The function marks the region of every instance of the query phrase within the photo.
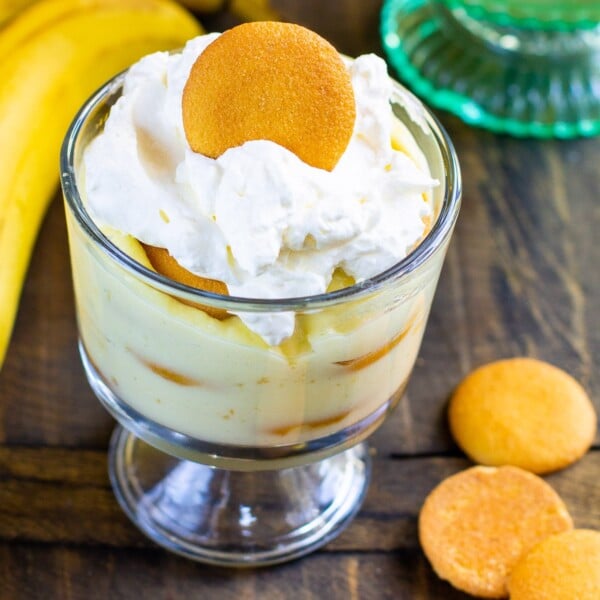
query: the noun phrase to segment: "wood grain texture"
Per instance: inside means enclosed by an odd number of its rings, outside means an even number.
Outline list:
[[[362,554],[336,553],[317,553],[293,563],[260,570],[231,571],[195,564],[167,554],[142,550],[90,548],[75,548],[61,545],[21,544],[0,544],[0,576],[2,583],[0,598],[14,600],[53,598],[64,600],[129,600],[133,598],[160,600],[218,599],[223,600],[319,600],[325,598],[338,598],[346,600],[409,600],[422,599],[467,600],[468,596],[452,589],[446,582],[430,577],[430,569],[421,553],[403,552]]]
[[[0,507],[0,541],[40,542],[127,547],[153,547],[120,510],[112,494],[106,471],[106,453],[102,451],[88,451],[41,448],[37,449],[6,447],[0,449]],[[379,456],[375,445],[372,483],[361,511],[345,532],[327,546],[327,551],[364,552],[381,552],[401,550],[418,551],[417,521],[420,508],[427,494],[443,479],[471,465],[468,460],[458,457],[391,458]],[[578,527],[600,528],[600,452],[596,451],[588,454],[574,466],[545,478],[564,499]]]
[[[106,469],[106,451],[113,423],[88,388],[76,349],[77,337],[62,200],[58,196],[50,208],[35,249],[6,363],[0,373],[0,600],[180,598],[257,599],[466,599],[435,576],[417,544],[417,513],[427,493],[445,477],[470,465],[452,441],[446,423],[446,401],[457,382],[474,367],[505,356],[527,355],[545,359],[569,371],[585,386],[600,413],[600,245],[594,240],[600,227],[599,183],[600,139],[566,141],[518,140],[469,127],[443,112],[439,116],[453,140],[461,163],[464,182],[463,207],[438,288],[419,358],[404,399],[372,440],[374,467],[372,483],[362,511],[343,534],[319,552],[290,564],[262,570],[232,571],[201,566],[167,553],[151,544],[128,520],[112,495]],[[381,53],[377,32],[380,1],[353,0],[325,3],[314,0],[273,0],[272,4],[284,19],[300,22],[320,32],[350,56],[371,50]],[[577,526],[600,529],[600,440],[597,436],[595,449],[576,465],[546,478],[565,500]],[[207,29],[221,29],[240,20],[225,10],[206,19]]]
[[[10,444],[105,447],[112,428],[112,421],[98,403],[86,382],[77,351],[77,336],[67,239],[62,199],[58,195],[51,206],[39,236],[23,291],[15,328],[5,363],[0,374],[0,441]]]
[[[566,370],[580,381],[600,411],[600,373],[594,367],[600,356],[600,328],[597,323],[600,306],[600,247],[594,241],[594,233],[600,226],[600,208],[596,204],[600,145],[597,139],[570,142],[515,140],[468,128],[449,116],[442,116],[460,157],[464,181],[463,205],[456,232],[450,247],[430,317],[421,352],[404,401],[409,405],[398,408],[405,428],[395,441],[389,440],[391,451],[403,453],[447,451],[451,443],[446,433],[440,437],[440,425],[444,423],[447,398],[458,381],[473,368],[495,359],[524,355],[546,360]]]
[[[313,555],[286,565],[261,570],[231,571],[198,565],[156,549],[128,521],[117,505],[110,490],[104,466],[105,452],[2,448],[0,452],[0,504],[3,508],[0,525],[0,598],[132,598],[140,595],[144,598],[299,598],[382,599],[393,598],[452,599],[468,598],[436,578],[418,545],[416,525],[419,509],[427,492],[443,478],[468,466],[468,461],[458,458],[376,459],[372,485],[363,508],[355,520],[339,538]],[[564,498],[578,527],[600,528],[600,452],[592,452],[572,468],[546,478]]]

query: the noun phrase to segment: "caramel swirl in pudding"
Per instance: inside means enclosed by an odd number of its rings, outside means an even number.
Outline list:
[[[401,331],[380,347],[370,352],[355,358],[336,362],[335,364],[346,367],[354,371],[360,370],[372,364],[385,356],[390,352],[403,340],[413,327],[417,316],[413,315],[407,325]]]

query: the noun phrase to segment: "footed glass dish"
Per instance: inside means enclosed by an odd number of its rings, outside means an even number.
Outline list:
[[[600,131],[600,2],[593,0],[385,0],[381,15],[381,38],[387,57],[402,79],[428,103],[456,114],[467,123],[515,136],[568,138],[597,135]]]
[[[246,299],[209,293],[171,280],[152,270],[138,240],[105,229],[101,230],[88,213],[82,191],[82,153],[100,129],[122,90],[122,76],[108,83],[83,107],[66,136],[61,156],[61,178],[65,201],[82,361],[89,382],[98,399],[119,422],[109,448],[109,473],[116,497],[127,515],[148,537],[169,550],[198,561],[227,566],[267,565],[292,559],[318,548],[340,533],[358,511],[368,489],[370,461],[365,439],[379,426],[401,398],[416,359],[440,271],[460,206],[460,176],[456,156],[448,137],[434,117],[400,86],[395,87],[400,100],[392,104],[396,118],[408,128],[439,184],[431,194],[436,218],[424,240],[404,259],[368,281],[317,296],[277,300]],[[243,325],[239,314],[293,312],[298,328],[290,340],[272,348]],[[226,318],[215,319],[202,309],[208,306],[226,311]]]

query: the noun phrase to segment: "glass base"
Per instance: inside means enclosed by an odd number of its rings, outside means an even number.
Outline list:
[[[544,23],[487,17],[477,19],[465,9],[452,8],[462,3],[435,0],[386,0],[382,11],[381,32],[383,45],[390,62],[405,82],[430,104],[450,111],[468,123],[515,136],[568,138],[600,134],[600,25],[575,28],[544,27]]]
[[[171,551],[197,561],[224,566],[247,567],[274,564],[297,558],[322,546],[338,535],[351,520],[362,504],[370,478],[370,460],[366,444],[362,443],[329,458],[302,466],[270,471],[231,471],[176,458],[147,444],[118,425],[112,437],[109,454],[109,472],[115,494],[122,508],[141,531],[158,544]]]

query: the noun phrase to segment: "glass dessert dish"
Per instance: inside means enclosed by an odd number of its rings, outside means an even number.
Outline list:
[[[391,63],[404,81],[429,103],[452,112],[468,123],[517,136],[572,138],[599,134],[600,127],[600,4],[595,0],[385,0],[381,17],[381,33],[383,46]]]
[[[395,92],[406,101],[392,103],[396,118],[405,125],[439,184],[433,191],[434,221],[422,242],[404,259],[370,280],[319,295],[281,300],[255,300],[213,294],[170,280],[152,269],[140,244],[114,231],[101,230],[88,213],[82,191],[82,153],[99,131],[122,89],[122,75],[107,84],[83,107],[67,134],[61,156],[61,178],[65,199],[82,360],[89,383],[104,406],[119,422],[109,448],[109,470],[116,498],[133,522],[155,542],[176,553],[206,563],[234,566],[266,565],[292,559],[319,547],[336,536],[358,511],[368,486],[371,463],[364,440],[379,426],[401,398],[416,359],[443,260],[459,210],[461,178],[452,144],[436,119],[399,85]],[[237,315],[294,313],[297,327],[293,336],[274,348],[246,328]],[[228,312],[230,317],[217,319],[207,314],[206,307]]]

